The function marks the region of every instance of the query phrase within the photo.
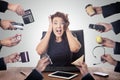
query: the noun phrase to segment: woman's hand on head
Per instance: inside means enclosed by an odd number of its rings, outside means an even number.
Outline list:
[[[65,30],[67,30],[70,23],[68,18],[68,14],[65,15],[66,17],[67,22],[65,24]]]
[[[52,23],[51,16],[47,17],[49,18],[49,26],[48,31],[51,32],[52,32]]]

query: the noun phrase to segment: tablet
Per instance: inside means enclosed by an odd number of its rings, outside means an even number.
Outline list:
[[[59,71],[55,71],[55,72],[48,74],[48,76],[53,77],[61,78],[66,79],[71,79],[77,76],[79,74],[69,72]]]

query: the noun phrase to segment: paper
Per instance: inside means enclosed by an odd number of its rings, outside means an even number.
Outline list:
[[[84,55],[82,55],[82,56],[70,64],[72,64],[78,66],[79,66],[80,63],[83,63],[84,57]]]

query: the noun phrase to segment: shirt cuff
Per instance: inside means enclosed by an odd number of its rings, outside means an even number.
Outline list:
[[[1,59],[0,57],[0,70],[6,70],[7,69],[6,65],[4,61],[4,60],[3,56]]]

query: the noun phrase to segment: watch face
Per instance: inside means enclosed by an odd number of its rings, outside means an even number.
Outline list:
[[[28,24],[34,22],[34,19],[32,14],[31,9],[27,9],[29,10],[26,10],[24,15],[22,16],[24,23],[24,24]]]

